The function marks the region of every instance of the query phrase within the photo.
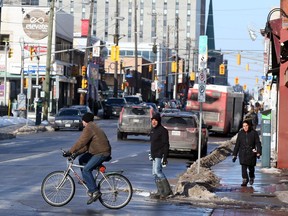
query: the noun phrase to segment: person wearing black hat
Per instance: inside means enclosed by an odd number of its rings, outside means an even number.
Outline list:
[[[88,190],[89,199],[87,202],[88,205],[94,202],[101,196],[101,192],[98,189],[92,173],[93,169],[99,166],[105,161],[109,161],[111,158],[111,147],[108,139],[104,131],[98,126],[94,122],[94,115],[91,113],[85,113],[82,118],[84,128],[79,138],[76,142],[70,149],[62,155],[66,157],[75,154],[82,154],[79,159],[79,164],[85,166],[82,170],[83,179],[86,183]]]
[[[151,120],[152,128],[150,135],[151,147],[150,149],[151,159],[153,162],[152,169],[152,173],[155,179],[155,181],[157,188],[157,193],[150,196],[153,198],[165,198],[172,194],[172,191],[169,183],[165,175],[162,170],[162,167],[167,165],[168,162],[167,159],[169,151],[169,137],[168,130],[164,127],[162,126],[161,121],[161,117],[159,113],[157,113],[152,116]]]

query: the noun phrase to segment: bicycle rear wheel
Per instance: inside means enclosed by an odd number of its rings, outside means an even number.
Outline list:
[[[106,179],[104,178],[101,179],[98,185],[98,187],[102,195],[99,199],[102,205],[110,209],[118,209],[122,208],[127,205],[130,201],[131,200],[133,191],[132,186],[129,180],[124,176],[120,174],[116,173],[106,174]]]
[[[59,207],[65,205],[70,202],[73,197],[75,193],[75,185],[74,181],[70,175],[68,174],[64,179],[64,172],[62,171],[54,171],[46,176],[43,181],[41,187],[41,192],[42,196],[46,202],[52,206]]]

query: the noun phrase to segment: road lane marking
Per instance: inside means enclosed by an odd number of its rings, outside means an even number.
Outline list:
[[[12,162],[16,162],[25,161],[33,159],[42,158],[44,156],[46,156],[54,154],[57,152],[59,152],[59,150],[54,150],[56,151],[48,152],[47,154],[47,152],[40,154],[28,156],[20,158],[17,158],[13,159],[0,162],[0,164],[8,163]]]

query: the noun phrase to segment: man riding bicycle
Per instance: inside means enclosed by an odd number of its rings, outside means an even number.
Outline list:
[[[65,152],[63,156],[67,157],[73,154],[82,154],[79,159],[79,164],[85,166],[82,170],[82,175],[85,182],[88,188],[88,192],[89,198],[86,205],[88,205],[94,202],[101,196],[101,192],[98,189],[92,173],[93,169],[94,169],[100,165],[105,161],[111,160],[111,147],[108,139],[104,131],[98,126],[94,122],[94,115],[91,113],[85,113],[82,118],[84,128],[79,138],[69,151]]]

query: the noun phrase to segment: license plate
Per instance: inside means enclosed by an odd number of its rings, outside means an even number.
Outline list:
[[[179,131],[172,131],[171,134],[175,136],[180,136],[181,132]]]
[[[138,123],[139,123],[139,119],[133,119],[133,122]]]
[[[71,124],[65,124],[65,127],[71,127]]]

